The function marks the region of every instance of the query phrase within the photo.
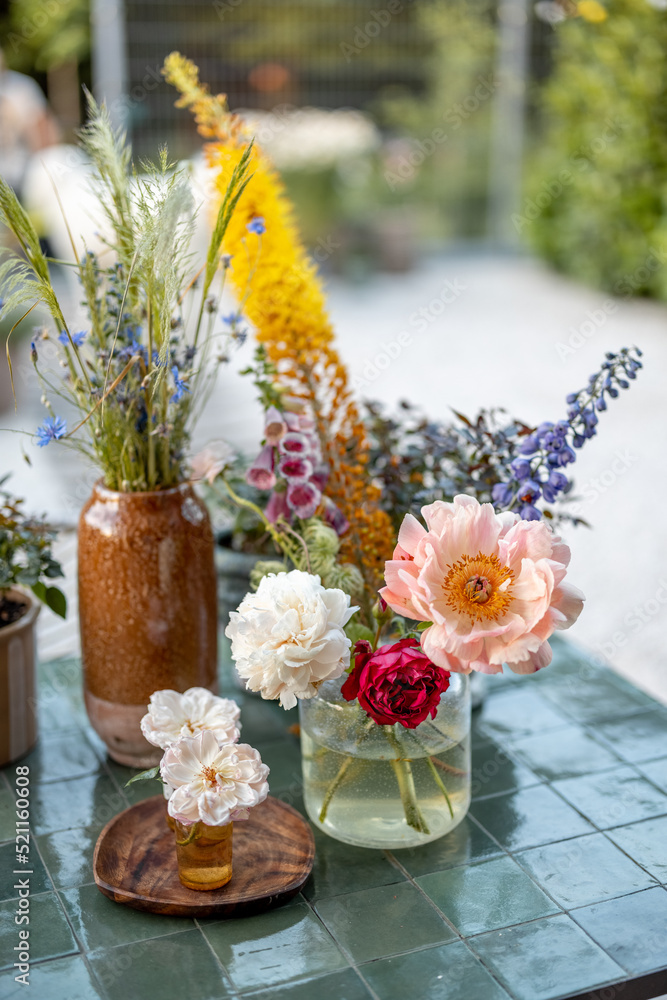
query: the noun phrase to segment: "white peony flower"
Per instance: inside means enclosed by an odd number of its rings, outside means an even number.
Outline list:
[[[262,579],[256,592],[247,594],[236,612],[232,612],[225,633],[232,643],[232,653],[238,673],[250,691],[259,691],[264,699],[279,699],[285,709],[294,707],[298,699],[312,698],[323,681],[339,677],[349,664],[351,643],[343,629],[358,607],[350,607],[350,596],[338,589],[324,589],[318,576],[295,570],[288,573],[269,574]]]
[[[141,720],[141,732],[151,744],[165,749],[183,736],[191,737],[206,729],[212,731],[220,744],[237,742],[240,736],[240,708],[233,700],[221,698],[204,688],[194,686],[182,694],[170,689],[157,691],[151,696],[147,713]]]
[[[193,737],[183,737],[165,751],[160,767],[163,780],[174,788],[168,803],[169,814],[178,821],[187,824],[200,821],[213,826],[220,826],[248,818],[248,810],[266,799],[269,790],[267,780],[269,769],[262,761],[258,751],[245,744],[228,744],[220,747],[213,731],[205,730]]]

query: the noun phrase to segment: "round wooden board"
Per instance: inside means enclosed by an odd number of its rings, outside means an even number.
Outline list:
[[[221,889],[206,891],[191,890],[182,885],[178,876],[174,834],[166,824],[164,797],[157,796],[140,802],[120,813],[105,826],[98,839],[93,860],[94,878],[99,889],[112,900],[142,910],[169,915],[199,917],[216,916],[221,918],[247,916],[284,903],[298,893],[312,869],[315,848],[311,827],[296,810],[271,796],[250,811],[250,819],[233,825],[233,879]]]

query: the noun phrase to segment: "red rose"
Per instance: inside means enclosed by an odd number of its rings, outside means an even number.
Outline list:
[[[415,728],[429,716],[435,717],[441,696],[449,686],[449,672],[433,664],[423,652],[418,641],[413,638],[406,638],[394,643],[383,646],[373,652],[368,641],[358,641],[355,646],[355,666],[342,687],[343,697],[349,701],[358,700],[360,705],[375,722],[381,725],[400,724],[409,729]]]

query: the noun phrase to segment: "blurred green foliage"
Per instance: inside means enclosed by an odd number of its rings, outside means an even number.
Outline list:
[[[515,228],[560,270],[619,295],[651,295],[667,299],[667,275],[662,263],[667,259],[667,16],[664,10],[657,10],[645,0],[609,0],[607,19],[593,24],[578,16],[555,26],[554,70],[537,98],[541,122],[527,174],[526,196],[520,214],[514,217]]]
[[[90,54],[90,0],[11,0],[8,13],[1,26],[2,45],[9,68],[31,75],[46,72],[70,62],[78,64],[86,61]]]
[[[432,44],[431,54],[425,59],[426,90],[423,95],[387,91],[377,110],[384,125],[391,127],[397,136],[408,135],[409,146],[387,162],[384,174],[386,184],[398,194],[423,206],[434,236],[467,237],[480,235],[484,232],[488,181],[491,114],[495,89],[494,71],[496,34],[493,5],[487,0],[424,0],[417,9],[418,23]]]

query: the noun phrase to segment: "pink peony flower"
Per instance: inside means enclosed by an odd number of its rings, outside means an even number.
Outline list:
[[[581,613],[584,597],[576,588],[563,582],[571,551],[542,521],[527,521],[510,512],[496,514],[491,504],[480,505],[476,499],[461,494],[451,503],[437,501],[421,509],[428,529],[410,514],[405,515],[392,560],[385,564],[386,586],[379,592],[393,610],[411,619],[433,623],[422,635],[422,648],[432,662],[446,669],[468,673],[472,669],[487,673],[500,673],[504,662],[516,673],[530,673],[548,665],[553,654],[547,640],[554,630],[569,628]]]
[[[322,497],[321,492],[310,482],[289,485],[286,494],[288,507],[300,518],[305,520],[313,516],[319,505]]]
[[[274,450],[273,445],[267,444],[262,449],[251,467],[246,474],[246,482],[250,485],[262,490],[272,490],[276,483],[276,477],[273,470],[274,466]]]
[[[308,481],[311,477],[313,473],[313,467],[311,461],[307,458],[296,456],[285,455],[281,460],[279,466],[279,471],[289,482],[296,483],[303,483]]]

